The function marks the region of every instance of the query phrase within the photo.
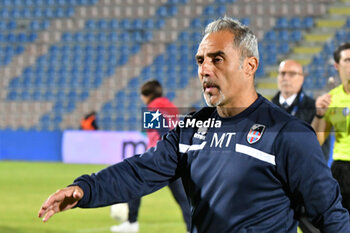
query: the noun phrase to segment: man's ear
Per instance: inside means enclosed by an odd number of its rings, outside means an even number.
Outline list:
[[[244,71],[247,76],[254,76],[255,73],[258,67],[258,63],[259,63],[257,58],[253,56],[251,57],[249,57],[245,58],[244,63]]]
[[[335,62],[334,65],[335,68],[338,72],[339,64]]]

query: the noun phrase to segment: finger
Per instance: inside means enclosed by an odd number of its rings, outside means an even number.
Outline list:
[[[41,207],[38,213],[38,217],[40,218],[44,216],[44,214],[48,211],[42,207]]]
[[[81,190],[75,189],[77,190],[74,190],[73,194],[73,198],[77,200],[83,199],[82,198],[83,194],[79,191]]]
[[[50,209],[46,214],[43,219],[43,222],[47,222],[56,212],[54,209]]]
[[[58,202],[62,202],[65,197],[65,194],[62,193],[64,193],[63,190],[58,190],[57,192],[49,196],[49,197],[43,204],[39,211],[38,216],[41,217],[51,208],[53,208],[54,204]]]
[[[39,210],[38,214],[38,218],[39,216],[40,218],[44,215],[46,214],[46,213],[49,209],[52,204],[49,203],[51,203],[50,198],[52,198],[52,196],[50,196],[43,204]]]
[[[50,206],[54,204],[55,202],[63,200],[64,196],[62,196],[60,191],[59,191],[55,193],[49,196],[49,197],[44,203],[42,206],[42,208],[46,209]]]

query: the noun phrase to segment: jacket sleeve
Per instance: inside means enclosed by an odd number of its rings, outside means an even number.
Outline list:
[[[290,121],[280,132],[275,142],[274,148],[277,154],[276,159],[277,171],[281,178],[283,184],[287,193],[290,197],[292,206],[296,206],[301,205],[305,206],[306,212],[311,222],[323,232],[336,233],[346,233],[350,232],[349,214],[342,206],[339,185],[333,177],[324,159],[321,148],[318,142],[314,132],[308,125],[299,121]]]
[[[72,185],[78,185],[84,190],[84,197],[78,202],[77,207],[90,208],[110,205],[116,203],[125,202],[153,192],[167,185],[176,179],[181,176],[182,164],[179,158],[178,147],[179,138],[177,130],[173,130],[166,133],[156,146],[149,149],[143,154],[134,156],[121,162],[106,168],[96,173],[89,175],[84,175],[76,179]]]

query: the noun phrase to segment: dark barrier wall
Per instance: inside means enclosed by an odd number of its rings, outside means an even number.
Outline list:
[[[15,130],[17,131],[9,130],[0,130],[0,160],[16,160],[39,161],[62,161],[62,155],[61,151],[62,141],[62,131],[41,131]]]

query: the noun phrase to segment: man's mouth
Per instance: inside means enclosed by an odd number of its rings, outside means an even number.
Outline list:
[[[219,89],[219,86],[214,83],[210,82],[207,82],[203,83],[203,91],[205,92],[209,92],[215,89]]]

